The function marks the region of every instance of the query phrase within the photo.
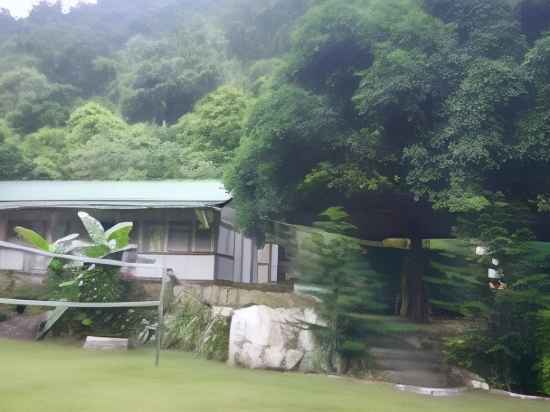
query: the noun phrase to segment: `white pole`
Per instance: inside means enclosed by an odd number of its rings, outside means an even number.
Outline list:
[[[158,367],[160,360],[160,356],[162,337],[164,318],[164,301],[167,276],[168,269],[164,268],[163,267],[161,288],[158,309],[158,321],[156,333],[156,355],[155,366]]]

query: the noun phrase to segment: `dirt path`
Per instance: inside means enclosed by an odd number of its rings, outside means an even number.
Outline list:
[[[40,323],[46,320],[46,314],[41,314],[32,316],[17,315],[6,321],[0,323],[0,338],[23,340],[33,340],[39,327]]]

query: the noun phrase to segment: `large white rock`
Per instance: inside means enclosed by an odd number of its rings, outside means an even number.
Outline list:
[[[236,310],[233,314],[231,325],[229,347],[229,363],[233,365],[256,369],[290,370],[301,369],[301,363],[304,358],[312,359],[311,354],[319,349],[311,330],[307,329],[307,324],[321,324],[317,315],[312,309],[273,309],[266,306],[253,306],[244,309]],[[309,365],[307,369],[312,369]]]

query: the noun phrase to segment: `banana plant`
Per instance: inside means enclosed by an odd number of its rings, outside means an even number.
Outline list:
[[[124,222],[117,224],[106,231],[100,222],[85,212],[79,212],[78,216],[82,222],[89,236],[93,243],[77,242],[75,243],[76,250],[81,250],[85,256],[96,258],[102,258],[109,255],[129,250],[136,249],[137,246],[129,243],[130,232],[133,228],[133,222]]]
[[[50,244],[42,235],[30,229],[22,227],[16,227],[15,231],[22,240],[40,250],[52,253],[61,254],[67,254],[72,253],[94,258],[101,258],[116,253],[134,249],[137,246],[129,244],[129,236],[133,226],[133,222],[124,222],[116,225],[107,230],[105,230],[100,222],[85,212],[79,212],[78,216],[82,222],[92,242],[86,242],[78,240],[80,234],[72,234],[62,238]]]
[[[79,234],[72,234],[59,239],[52,243],[49,243],[44,237],[33,230],[18,226],[14,229],[19,238],[38,249],[47,252],[59,254],[67,254],[75,250],[76,246],[74,242],[79,236]]]

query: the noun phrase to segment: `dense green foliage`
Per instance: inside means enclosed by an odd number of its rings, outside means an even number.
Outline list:
[[[352,367],[359,371],[364,370],[368,351],[365,339],[368,323],[365,314],[382,309],[380,290],[376,272],[369,267],[366,258],[362,255],[364,251],[359,240],[352,237],[357,230],[349,221],[349,216],[340,208],[331,208],[320,215],[321,220],[315,223],[315,229],[308,237],[299,253],[298,259],[302,280],[314,288],[312,292],[321,301],[317,309],[320,316],[326,322],[326,326],[310,325],[320,342],[323,350],[327,355],[327,363],[329,371],[337,371],[341,373],[348,373]],[[342,360],[337,366],[336,355]]]
[[[539,371],[541,378],[542,391],[550,395],[550,323],[550,311],[544,311],[540,313],[538,333],[538,342],[541,349],[542,362],[541,362]]]
[[[486,375],[499,383],[527,391],[540,390],[542,383],[529,378],[527,368],[539,367],[535,376],[545,376],[536,334],[538,312],[544,309],[548,266],[523,246],[535,236],[548,240],[547,226],[533,224],[550,211],[550,0],[100,0],[96,6],[82,6],[65,15],[58,6],[39,5],[27,19],[17,20],[0,11],[0,179],[149,179],[223,177],[234,196],[240,222],[247,231],[261,235],[274,219],[309,225],[321,211],[340,204],[348,211],[361,236],[375,240],[398,237],[411,239],[409,251],[403,251],[401,282],[391,279],[397,313],[425,323],[434,312],[482,319],[471,335],[477,351],[468,350],[477,369],[494,366]],[[483,272],[474,274],[471,266],[488,262],[468,262],[461,271],[449,272],[447,257],[423,251],[421,238],[455,236],[486,247],[502,262],[510,288],[502,293],[489,293]],[[441,214],[457,224],[457,231],[435,227]],[[458,289],[449,294],[448,284]]]
[[[189,300],[186,304],[181,307],[176,315],[167,325],[167,332],[163,340],[163,347],[171,349],[177,349],[195,353],[199,356],[209,359],[225,362],[228,358],[230,323],[230,319],[219,315],[214,314],[211,307],[198,302]]]
[[[434,313],[457,316],[468,319],[466,333],[447,342],[446,351],[451,362],[475,371],[488,380],[492,386],[523,392],[544,392],[544,382],[541,375],[545,354],[540,312],[550,309],[550,263],[545,245],[533,242],[532,223],[532,213],[526,205],[508,203],[500,196],[495,196],[481,213],[471,213],[461,218],[457,227],[457,234],[463,240],[455,240],[453,246],[435,243],[431,256],[431,265],[427,279]],[[493,259],[498,259],[498,266],[503,270],[505,287],[501,290],[489,288],[487,274]],[[476,256],[471,252],[478,245],[485,245],[488,255]]]
[[[94,303],[111,303],[139,299],[139,288],[121,277],[119,267],[70,262],[57,258],[52,258],[48,266],[47,283],[47,299]],[[16,227],[15,231],[20,239],[37,249],[52,253],[65,254],[74,254],[91,258],[107,258],[116,259],[116,255],[126,250],[135,249],[135,245],[130,245],[129,240],[133,222],[123,222],[105,230],[100,222],[85,212],[79,212],[78,216],[87,232],[90,242],[84,242],[78,239],[80,234],[70,234],[50,243],[40,234],[23,227]],[[72,336],[84,336],[93,333],[106,336],[135,336],[142,325],[141,321],[155,312],[150,310],[138,310],[123,308],[109,309],[71,309],[55,324],[54,333],[66,333]]]

